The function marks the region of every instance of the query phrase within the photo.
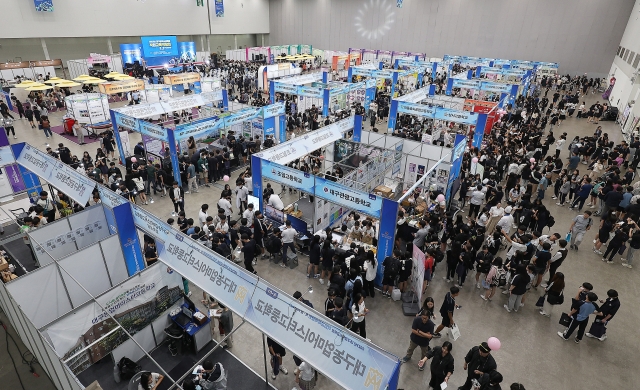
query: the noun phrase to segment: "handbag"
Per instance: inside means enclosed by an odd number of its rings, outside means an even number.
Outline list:
[[[571,234],[573,233],[569,232],[568,232],[565,237],[565,240],[568,242],[572,241],[571,240]]]
[[[545,295],[540,296],[537,301],[535,306],[538,307],[543,307],[545,298],[547,294],[543,294]]]
[[[552,305],[559,305],[564,303],[564,296],[562,292],[560,295],[548,295],[547,297],[547,301]]]
[[[455,341],[461,336],[461,334],[457,325],[458,324],[454,324],[450,329],[450,334],[451,338]]]
[[[568,328],[572,321],[572,319],[568,314],[563,312],[559,321],[559,324]]]
[[[619,249],[618,252],[619,255],[623,255],[623,254],[626,249],[626,244],[623,243]]]

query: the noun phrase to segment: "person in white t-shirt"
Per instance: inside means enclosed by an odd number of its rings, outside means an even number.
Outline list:
[[[242,211],[247,208],[248,190],[244,184],[244,180],[239,179],[236,183],[237,186],[235,191],[236,195],[236,205],[239,209],[239,215],[242,215]]]
[[[162,381],[164,377],[163,375],[156,373],[146,372],[141,375],[140,381],[138,385],[138,390],[155,390]]]
[[[277,194],[271,194],[270,198],[269,196],[268,204],[278,210],[282,211],[284,208],[284,204],[280,198]]]
[[[287,249],[290,248],[295,254],[296,252],[294,241],[296,234],[297,236],[297,232],[291,225],[291,221],[287,220],[285,229],[282,232],[282,260],[281,267],[286,268],[287,266]]]
[[[501,203],[499,203],[489,209],[489,219],[486,225],[486,232],[491,233],[497,224],[498,222],[504,214],[504,209],[501,205]]]
[[[208,214],[207,212],[209,207],[208,204],[203,204],[199,213],[198,220],[199,218],[199,224],[201,228],[206,224],[206,220],[208,216]]]
[[[471,193],[469,202],[470,206],[469,214],[469,218],[473,218],[475,213],[475,217],[479,215],[479,211],[484,201],[486,194],[482,191],[483,187],[482,185],[478,185],[475,191]]]
[[[312,366],[306,362],[303,361],[297,368],[294,372],[296,376],[295,381],[301,389],[310,390],[314,388],[316,384],[315,377],[315,372]]]
[[[254,206],[252,203],[248,204],[247,209],[242,213],[242,217],[247,219],[247,226],[253,226],[254,222],[255,211],[254,210]]]
[[[223,209],[228,220],[229,220],[233,212],[231,203],[230,198],[231,200],[230,194],[228,197],[222,198],[218,201],[218,206]]]

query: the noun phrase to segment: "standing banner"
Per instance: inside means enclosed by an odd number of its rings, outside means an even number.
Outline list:
[[[303,303],[259,280],[256,289],[249,301],[249,306],[245,319],[279,343],[286,346],[294,354],[331,378],[342,387],[348,389],[365,389],[384,390],[392,378],[398,363],[396,357],[369,345],[360,337],[308,307]]]
[[[20,154],[16,161],[25,168],[33,172],[64,193],[82,205],[86,204],[91,196],[92,191],[96,184],[93,180],[79,173],[69,166],[26,143]]]
[[[137,231],[135,226],[130,203],[127,202],[113,208],[114,217],[127,269],[128,275],[131,276],[139,272],[145,268],[145,264]]]
[[[225,0],[215,0],[215,11],[216,17],[224,17],[224,5],[223,1]]]
[[[391,256],[393,251],[398,211],[398,203],[390,199],[382,198],[382,215],[380,219],[380,229],[378,241],[377,260],[378,265],[377,270],[377,275],[375,281],[377,285],[382,285],[383,273],[382,263],[387,256]]]
[[[412,273],[410,278],[411,286],[412,291],[414,292],[417,298],[418,305],[420,306],[422,301],[422,289],[424,277],[425,269],[425,253],[423,252],[414,244],[413,246],[412,267]]]
[[[446,198],[447,203],[451,202],[450,201],[453,182],[458,178],[461,168],[462,160],[462,156],[464,152],[466,145],[466,137],[463,135],[457,134],[455,138],[454,146],[451,158],[451,164],[450,173],[447,185]]]

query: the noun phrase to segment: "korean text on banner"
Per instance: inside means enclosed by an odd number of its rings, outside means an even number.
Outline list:
[[[265,160],[261,162],[262,173],[263,179],[270,179],[308,193],[313,193],[315,183],[314,178],[311,174],[294,169],[272,162]]]
[[[317,149],[328,145],[337,140],[342,138],[343,134],[354,127],[355,116],[350,117],[302,136],[298,137],[262,152],[254,155],[264,160],[273,161],[282,164],[286,164],[299,158]]]
[[[208,133],[216,130],[220,128],[224,127],[224,118],[219,118],[213,121],[213,118],[208,118],[212,120],[208,120],[203,122],[192,123],[185,126],[181,127],[180,126],[174,130],[174,135],[177,141],[192,136],[197,139],[202,136]]]
[[[133,130],[134,131],[139,131],[139,122],[137,119],[121,113],[117,111],[113,111],[115,115],[116,125],[120,128],[124,127],[124,128]]]
[[[103,186],[98,186],[98,190],[100,197],[101,203],[109,208],[113,209],[114,208],[125,203],[126,203],[126,199],[120,195],[116,194],[116,193],[109,190]]]
[[[315,196],[322,198],[331,202],[371,216],[379,219],[381,215],[382,203],[382,197],[356,190],[338,183],[322,178],[316,177]]]
[[[265,119],[277,116],[284,115],[285,113],[285,107],[284,103],[275,103],[277,104],[268,105],[263,107],[262,110],[262,115],[263,119]]]
[[[159,103],[153,103],[149,104],[128,106],[127,106],[111,110],[119,114],[126,115],[126,116],[138,119],[146,118],[154,116],[158,116],[165,113],[163,106]],[[117,123],[119,127],[121,123]],[[116,120],[118,120],[117,115],[116,116]],[[124,125],[128,128],[130,126]],[[135,130],[136,128],[132,128]]]
[[[158,139],[165,141],[168,141],[168,130],[160,126],[149,122],[143,121],[139,121],[138,131],[142,134]]]
[[[26,143],[20,154],[16,161],[25,168],[33,172],[37,175],[45,180],[82,205],[86,204],[89,199],[96,184],[93,180],[79,173],[69,166]]]
[[[171,234],[168,235],[159,253],[159,259],[164,263],[207,292],[213,295],[221,302],[235,312],[242,316],[247,310],[250,301],[249,297],[253,294],[255,285],[259,282],[257,276],[250,274],[212,251],[179,232],[172,230]]]
[[[397,110],[399,113],[403,113],[425,117],[433,118],[436,112],[436,108],[420,104],[407,102],[403,101],[399,101]]]
[[[332,374],[333,380],[346,389],[363,389],[384,390],[390,381],[397,363],[396,357],[366,344],[362,339],[286,294],[276,290],[260,280],[254,293],[249,300],[250,305],[245,317],[246,320],[289,349],[297,356],[325,374]]]
[[[441,120],[472,125],[476,125],[478,114],[476,113],[465,111],[460,111],[451,109],[441,108],[437,108],[435,115],[435,119]]]

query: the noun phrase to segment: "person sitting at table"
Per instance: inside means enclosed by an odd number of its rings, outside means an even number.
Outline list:
[[[360,221],[356,220],[354,223],[354,226],[350,229],[349,234],[349,238],[360,241],[362,238],[362,231],[360,225]]]
[[[140,376],[140,381],[138,385],[138,390],[155,390],[162,381],[164,377],[163,375],[156,373],[149,372],[145,372]]]

